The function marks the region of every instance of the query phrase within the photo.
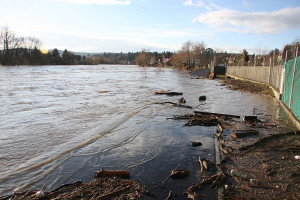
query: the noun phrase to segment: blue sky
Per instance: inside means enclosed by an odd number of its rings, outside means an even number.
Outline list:
[[[178,51],[183,43],[189,40],[193,42],[205,42],[206,46],[219,51],[236,52],[241,52],[244,48],[250,52],[263,52],[270,49],[279,48],[300,38],[300,0],[0,0],[1,9],[0,16],[0,27],[7,26],[18,36],[33,36],[40,39],[44,49],[58,48],[73,51],[98,52],[131,52],[146,49],[153,51]]]

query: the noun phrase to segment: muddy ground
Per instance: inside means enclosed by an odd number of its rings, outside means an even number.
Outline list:
[[[221,83],[228,86],[228,89],[235,90],[237,90],[245,92],[249,92],[259,94],[263,94],[275,97],[274,96],[273,92],[268,85],[260,83],[256,83],[248,81],[231,78],[227,76],[217,76],[217,79],[220,80]]]
[[[300,162],[299,158],[300,152],[300,131],[295,128],[286,121],[281,121],[270,119],[266,116],[261,119],[258,116],[257,120],[243,122],[231,120],[222,124],[223,130],[223,134],[218,138],[221,155],[223,170],[226,175],[226,178],[223,184],[224,192],[224,199],[300,199]],[[221,78],[222,83],[228,85],[228,88],[243,91],[274,96],[271,89],[266,85],[228,78]],[[246,137],[233,138],[231,134],[237,129],[248,130],[257,130],[259,134]]]
[[[300,151],[300,132],[298,131],[269,136],[264,139],[260,139],[252,145],[238,147],[225,142],[224,149],[230,149],[226,153],[223,161],[227,179],[225,182],[224,199],[300,199],[300,162],[297,157]]]

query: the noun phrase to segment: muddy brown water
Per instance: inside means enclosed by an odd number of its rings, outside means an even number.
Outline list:
[[[44,183],[48,192],[63,184],[81,180],[87,182],[93,180],[93,172],[103,167],[108,170],[122,169],[131,172],[131,178],[139,180],[141,184],[161,198],[165,198],[171,189],[180,199],[183,192],[190,186],[201,181],[198,162],[199,156],[215,161],[215,150],[213,134],[217,127],[183,127],[185,120],[176,120],[166,119],[176,115],[191,114],[194,110],[239,115],[252,115],[254,109],[261,119],[280,119],[282,111],[277,102],[272,97],[229,90],[216,81],[200,79],[190,79],[188,73],[171,69],[145,68],[134,66],[120,66],[101,65],[97,66],[36,66],[0,67],[0,117],[0,196],[16,191],[41,188]],[[170,104],[158,104],[166,101],[177,102],[181,96],[154,95],[154,91],[165,90],[183,92],[183,96],[193,109],[174,107]],[[168,179],[162,188],[161,184],[175,167],[191,170],[190,175],[182,179]],[[216,191],[205,190],[204,194],[209,199],[216,199]],[[192,141],[200,141],[204,144],[199,147],[191,147]],[[199,102],[198,97],[205,94],[208,99],[204,102]],[[214,173],[208,171],[207,176]]]

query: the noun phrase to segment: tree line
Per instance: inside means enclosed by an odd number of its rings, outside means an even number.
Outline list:
[[[65,49],[64,51],[60,51],[56,48],[48,52],[41,50],[41,42],[38,38],[32,37],[17,37],[7,26],[2,28],[0,35],[0,65],[86,65],[109,64],[136,64],[140,66],[164,66],[169,65],[174,66],[179,69],[186,69],[191,70],[197,68],[215,66],[220,64],[227,65],[232,65],[245,66],[249,65],[262,66],[267,66],[271,64],[280,65],[286,60],[294,58],[296,54],[296,50],[299,46],[299,39],[289,44],[285,45],[283,50],[276,49],[269,51],[260,49],[257,54],[250,55],[246,49],[239,53],[230,53],[219,50],[215,50],[206,46],[205,42],[196,42],[186,41],[182,46],[179,51],[175,52],[166,51],[161,53],[155,52],[145,49],[139,52],[117,53],[101,53],[95,54],[77,55]]]
[[[191,69],[205,67],[215,66],[220,64],[224,65],[239,66],[267,66],[271,64],[274,65],[282,65],[286,61],[295,58],[296,55],[300,56],[299,55],[300,40],[296,39],[295,41],[291,43],[284,46],[283,50],[275,49],[270,51],[266,50],[259,49],[258,53],[250,55],[245,48],[241,53],[229,53],[225,51],[219,50],[214,50],[211,48],[207,48],[205,42],[194,42],[188,41],[184,43],[179,51],[173,54],[171,61],[172,65],[180,69]],[[298,46],[298,54],[296,53]]]
[[[61,51],[55,48],[48,52],[48,50],[41,50],[41,42],[38,38],[32,37],[18,37],[7,27],[3,27],[0,33],[0,65],[12,66],[17,65],[87,65],[110,64],[136,64],[137,61],[140,64],[137,58],[140,54],[143,54],[143,52],[114,53],[101,53],[95,54],[77,55],[67,50]],[[149,56],[159,59],[165,56],[171,56],[172,52],[164,52],[160,53],[156,52],[149,53]]]

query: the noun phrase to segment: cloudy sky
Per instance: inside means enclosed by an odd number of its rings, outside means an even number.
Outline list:
[[[183,43],[189,40],[195,42],[204,41],[207,47],[230,52],[241,52],[244,48],[251,52],[277,48],[281,49],[284,44],[290,43],[300,38],[300,0],[0,0],[1,9],[0,16],[0,27],[7,26],[18,36],[33,36],[41,40],[44,49],[56,48],[61,49],[67,49],[71,51],[100,52],[120,52],[139,51],[143,48],[161,52],[166,50],[175,51],[179,50]]]

